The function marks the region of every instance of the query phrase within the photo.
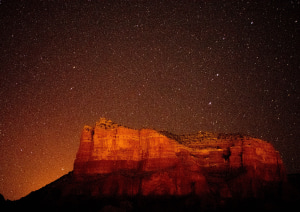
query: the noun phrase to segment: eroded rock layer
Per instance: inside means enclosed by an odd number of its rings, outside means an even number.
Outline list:
[[[136,130],[117,125],[106,119],[102,119],[93,127],[85,126],[82,132],[79,149],[74,164],[74,175],[79,182],[89,177],[99,176],[103,183],[88,187],[85,192],[95,196],[100,195],[185,195],[194,194],[199,196],[208,195],[213,195],[219,198],[243,197],[264,197],[268,195],[280,195],[282,182],[285,182],[285,170],[279,154],[270,143],[254,138],[238,135],[217,134],[201,132],[194,135],[182,136],[176,135],[166,132],[160,132],[149,129]]]

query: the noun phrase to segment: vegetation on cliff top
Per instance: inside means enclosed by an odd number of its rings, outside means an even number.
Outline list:
[[[248,136],[243,136],[242,134],[238,133],[220,133],[208,132],[200,131],[196,133],[192,134],[187,134],[179,135],[166,131],[162,130],[164,131],[157,131],[161,134],[171,139],[176,141],[181,144],[187,144],[185,145],[202,142],[200,143],[202,143],[221,140],[225,140],[234,141],[242,139],[249,138]],[[110,120],[105,118],[100,118],[100,120],[96,123],[96,127],[99,127],[105,129],[114,129],[119,127],[122,126]]]
[[[198,142],[203,142],[208,141],[208,142],[212,141],[223,140],[228,140],[233,141],[246,138],[246,137],[239,133],[229,133],[231,134],[223,133],[216,133],[199,131],[198,133],[193,134],[189,134],[179,135],[166,131],[159,131],[161,134],[180,143],[181,144],[188,144]]]
[[[119,124],[112,122],[112,121],[105,118],[99,118],[101,119],[97,122],[96,123],[96,127],[98,127],[106,129],[114,129],[120,126]]]

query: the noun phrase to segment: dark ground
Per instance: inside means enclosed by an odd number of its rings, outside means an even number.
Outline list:
[[[298,205],[300,198],[300,174],[292,174],[288,175],[288,182],[281,198],[257,199],[226,199],[216,201],[213,196],[204,197],[201,198],[191,195],[179,197],[172,196],[154,197],[148,197],[140,196],[130,197],[126,196],[120,197],[111,197],[91,198],[84,195],[77,194],[71,195],[61,198],[62,194],[61,190],[56,187],[57,182],[60,183],[68,182],[69,178],[72,177],[71,173],[40,189],[17,201],[13,201],[5,200],[1,194],[0,199],[0,207],[1,211],[18,211],[22,210],[39,211],[200,211],[227,211],[297,211]]]

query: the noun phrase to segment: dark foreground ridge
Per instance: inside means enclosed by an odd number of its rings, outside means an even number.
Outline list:
[[[2,203],[2,209],[9,211],[13,210],[56,211],[225,211],[278,211],[296,208],[299,194],[288,182],[286,172],[279,154],[270,143],[258,139],[235,134],[221,134],[202,132],[191,135],[177,135],[163,131],[159,132],[151,129],[134,130],[117,124],[103,118],[93,127],[85,126],[82,132],[79,148],[74,164],[74,170],[61,178],[17,201]],[[297,186],[297,176],[293,175],[291,179]]]
[[[169,195],[161,196],[143,196],[139,195],[135,196],[112,196],[100,195],[96,197],[84,193],[83,188],[98,187],[102,187],[105,180],[109,178],[113,174],[107,174],[91,176],[84,181],[77,181],[72,171],[57,180],[19,200],[14,202],[7,201],[1,204],[1,211],[19,211],[23,210],[38,211],[127,211],[250,211],[297,211],[299,198],[299,190],[294,189],[295,184],[299,186],[300,175],[291,175],[294,184],[286,184],[284,193],[281,197],[275,198],[271,196],[263,199],[259,198],[230,198],[220,201],[219,196],[209,195],[201,198],[195,195],[173,196]],[[63,191],[72,190],[72,194],[65,195]],[[121,176],[126,173],[120,173]]]

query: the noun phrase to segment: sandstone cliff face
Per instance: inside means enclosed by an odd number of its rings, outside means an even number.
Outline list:
[[[101,119],[94,127],[85,126],[82,132],[80,144],[74,165],[74,174],[77,180],[81,181],[88,177],[96,177],[101,178],[101,183],[88,186],[85,192],[95,196],[100,195],[183,195],[195,194],[199,196],[212,195],[219,198],[244,197],[264,197],[270,195],[276,195],[281,192],[281,185],[285,180],[285,170],[279,154],[270,143],[254,138],[237,135],[213,134],[201,132],[195,135],[183,136],[147,129],[136,130],[117,125],[106,119]]]

